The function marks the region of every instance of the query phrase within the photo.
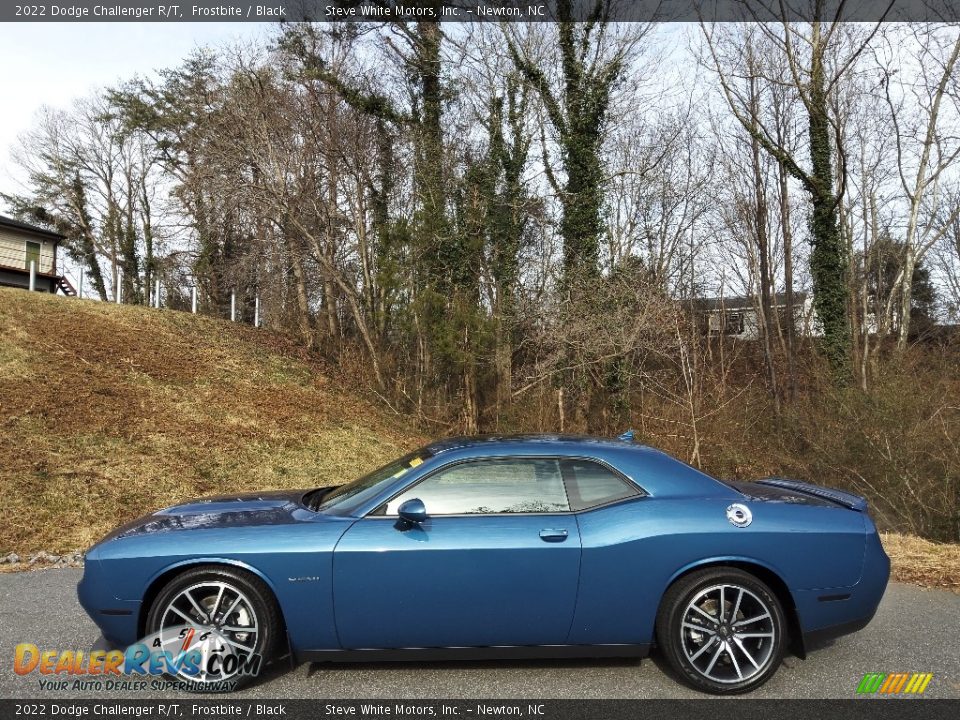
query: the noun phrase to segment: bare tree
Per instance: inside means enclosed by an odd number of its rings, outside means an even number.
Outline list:
[[[146,302],[145,290],[150,282],[156,238],[153,207],[150,201],[160,180],[154,174],[154,166],[142,136],[127,131],[104,95],[99,94],[79,101],[68,111],[42,110],[36,127],[23,135],[14,158],[28,173],[28,194],[6,198],[19,214],[52,226],[66,235],[68,252],[83,264],[95,292],[104,300],[108,296],[102,262],[108,263],[113,298],[120,294],[127,303]]]
[[[811,267],[817,313],[824,332],[824,350],[838,378],[846,377],[849,367],[849,333],[847,309],[847,278],[848,260],[839,227],[839,206],[846,184],[846,159],[837,146],[837,119],[831,112],[831,96],[857,62],[879,27],[862,29],[850,27],[837,16],[826,22],[826,0],[815,0],[810,23],[790,23],[785,15],[780,24],[757,23],[748,30],[701,24],[708,54],[707,61],[717,74],[724,98],[737,121],[802,184],[810,198],[812,209],[810,217]],[[785,146],[768,119],[751,116],[750,86],[753,79],[774,86],[784,83],[781,77],[769,77],[750,65],[744,34],[760,33],[770,51],[783,58],[788,74],[790,88],[806,109],[809,163],[803,162],[789,146]]]
[[[917,264],[940,239],[960,212],[956,206],[945,213],[940,212],[941,203],[952,200],[952,193],[943,185],[958,182],[946,174],[960,157],[960,133],[957,128],[960,117],[960,80],[956,71],[960,53],[960,25],[946,26],[912,26],[909,30],[911,37],[905,38],[899,28],[886,38],[895,49],[881,65],[881,85],[892,118],[899,180],[906,206],[907,221],[903,237],[904,258],[898,280],[898,348],[905,348],[909,336],[914,272]],[[903,50],[905,45],[914,49],[909,58],[919,69],[919,78],[902,72]],[[894,296],[892,292],[887,303],[892,304]]]

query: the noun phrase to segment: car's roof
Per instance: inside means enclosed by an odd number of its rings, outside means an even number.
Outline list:
[[[423,450],[443,462],[442,458],[452,456],[456,459],[518,455],[563,456],[598,458],[609,463],[638,484],[648,493],[664,497],[680,495],[705,497],[720,494],[726,496],[740,496],[740,494],[700,471],[658,449],[633,442],[628,433],[623,439],[585,435],[561,434],[520,434],[482,435],[445,438],[427,445]]]
[[[540,449],[551,448],[573,452],[580,449],[603,447],[620,448],[630,447],[639,448],[646,446],[636,445],[624,440],[586,435],[562,434],[491,434],[483,435],[452,437],[438,440],[428,445],[426,449],[435,455],[453,449],[488,448],[499,446],[537,445]]]

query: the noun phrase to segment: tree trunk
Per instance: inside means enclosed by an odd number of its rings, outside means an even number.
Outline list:
[[[776,414],[780,415],[780,403],[773,346],[773,309],[771,299],[771,275],[769,263],[769,242],[767,230],[768,210],[760,157],[760,144],[757,138],[757,129],[755,124],[751,137],[751,159],[754,178],[755,212],[754,222],[759,260],[759,274],[761,319],[761,328],[768,386]],[[753,122],[757,122],[759,110],[759,100],[755,88],[755,80],[751,79],[750,109]]]
[[[820,22],[816,21],[812,25],[812,58],[809,105],[809,132],[812,173],[808,188],[812,197],[812,212],[810,222],[812,246],[810,262],[814,291],[814,303],[823,331],[823,348],[836,379],[842,383],[849,375],[849,332],[847,312],[846,254],[838,224],[838,200],[834,191],[833,162],[834,146],[831,136],[824,61],[825,48],[821,34]]]
[[[141,207],[140,211],[144,242],[144,282],[147,288],[154,288],[154,279],[157,272],[155,267],[154,248],[154,238],[152,222],[152,213],[146,179],[145,175],[140,180],[139,186]]]
[[[101,301],[106,302],[108,298],[101,266],[98,259],[91,218],[87,207],[86,192],[79,174],[75,174],[71,184],[71,201],[80,224],[79,253],[89,273],[89,279],[91,284]]]
[[[497,428],[498,430],[501,413],[511,404],[512,396],[512,345],[509,337],[509,333],[506,329],[502,318],[498,318],[496,328],[495,364],[497,386],[496,393]]]
[[[475,364],[472,360],[471,341],[469,334],[469,327],[465,325],[463,334],[464,354],[468,358],[463,364],[462,384],[463,398],[463,422],[464,432],[469,435],[478,433],[479,425],[479,414],[478,391],[476,379],[476,369]]]
[[[339,175],[336,162],[331,162],[328,176],[326,217],[327,223],[327,241],[323,251],[327,256],[326,267],[331,269],[325,275],[323,282],[323,300],[326,317],[327,333],[331,340],[335,340],[339,334],[339,326],[337,314],[337,287],[330,275],[333,271],[340,235],[338,226],[339,220],[338,193]]]
[[[303,265],[298,243],[295,244],[288,234],[284,232],[289,263],[295,282],[298,327],[300,335],[308,349],[316,349],[316,340],[313,327]]]
[[[786,347],[787,368],[788,374],[787,395],[790,400],[794,399],[796,392],[796,372],[795,349],[796,332],[795,327],[795,312],[793,274],[793,242],[787,178],[787,171],[783,163],[778,164],[780,192],[780,215],[783,233],[784,253],[785,313]]]
[[[916,266],[916,248],[911,240],[906,243],[901,286],[899,316],[899,324],[897,346],[899,350],[903,350],[906,346],[909,336],[911,319],[913,279]]]

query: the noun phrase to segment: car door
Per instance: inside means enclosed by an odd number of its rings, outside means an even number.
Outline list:
[[[567,638],[575,609],[580,559],[580,541],[576,520],[570,512],[558,460],[551,458],[485,458],[452,463],[431,473],[349,528],[334,552],[333,586],[336,623],[341,646],[348,649],[563,644]],[[411,498],[419,498],[426,506],[427,520],[417,525],[398,520],[397,507]]]

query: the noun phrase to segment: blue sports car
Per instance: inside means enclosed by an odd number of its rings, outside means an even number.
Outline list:
[[[701,691],[720,694],[741,693],[758,687],[775,673],[787,649],[801,656],[820,640],[859,630],[872,619],[888,582],[889,562],[862,497],[782,478],[748,483],[723,483],[657,450],[622,439],[543,435],[444,439],[425,446],[353,482],[337,487],[205,498],[166,508],[122,526],[88,551],[79,600],[110,643],[126,647],[146,637],[157,647],[199,653],[198,661],[169,671],[202,690],[232,689],[252,676],[249,667],[285,656],[301,662],[408,659],[644,656],[654,644],[682,680]]]

